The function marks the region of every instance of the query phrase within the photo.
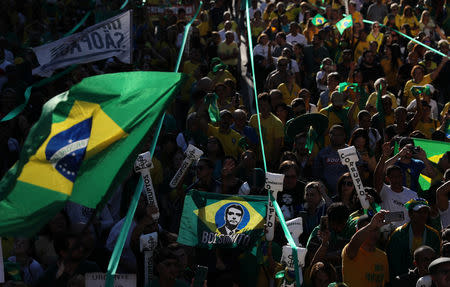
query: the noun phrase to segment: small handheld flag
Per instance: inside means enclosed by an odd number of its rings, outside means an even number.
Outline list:
[[[352,16],[351,15],[347,15],[347,16],[338,22],[336,24],[337,29],[339,30],[340,34],[344,34],[342,33],[348,28],[352,26],[353,26]]]
[[[312,20],[312,24],[316,26],[318,26],[322,25],[328,21],[322,16],[323,15],[317,14],[316,15]]]

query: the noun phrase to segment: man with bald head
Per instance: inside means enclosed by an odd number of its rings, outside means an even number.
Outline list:
[[[252,148],[257,146],[258,142],[258,137],[256,132],[253,127],[249,126],[248,123],[247,118],[247,114],[244,110],[240,109],[236,109],[233,113],[234,124],[230,127],[237,132],[242,136],[246,138],[247,142]]]

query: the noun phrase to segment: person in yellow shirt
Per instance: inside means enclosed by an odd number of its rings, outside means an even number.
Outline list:
[[[283,102],[287,105],[290,105],[292,101],[296,98],[300,90],[300,87],[296,84],[294,75],[292,72],[288,72],[288,82],[286,83],[282,83],[278,86],[278,90],[280,90],[282,94],[282,98]]]
[[[384,72],[387,84],[393,91],[398,91],[400,88],[400,84],[398,80],[397,81],[397,76],[399,69],[402,65],[400,48],[398,44],[394,44],[389,46],[385,46],[384,52],[385,56],[380,62],[380,64]]]
[[[352,237],[349,243],[342,249],[342,267],[343,281],[349,286],[380,287],[385,285],[390,281],[389,268],[387,254],[383,251],[377,248],[377,242],[380,237],[380,228],[385,225],[384,218],[388,211],[382,210],[375,214],[371,219],[366,215],[361,216],[358,220],[357,225],[357,231]]]
[[[220,118],[218,128],[208,123],[208,130],[207,135],[216,137],[221,143],[224,150],[225,156],[232,156],[237,159],[243,151],[239,146],[239,140],[241,139],[241,135],[237,132],[230,128],[233,121],[233,117],[231,112],[227,110],[222,110],[220,113]]]
[[[420,29],[419,27],[419,23],[415,15],[414,14],[412,7],[408,5],[406,5],[404,9],[403,15],[401,18],[401,25],[407,24],[410,26],[412,35],[415,36],[417,35]]]
[[[397,29],[400,29],[402,23],[401,22],[401,16],[398,14],[399,10],[399,5],[396,3],[392,3],[390,7],[391,14],[394,15],[395,19],[395,27],[396,25]],[[388,13],[387,17],[386,15],[383,21],[383,24],[386,25],[388,21],[389,15]]]
[[[369,43],[373,41],[377,42],[378,46],[377,48],[377,52],[378,52],[383,40],[384,36],[384,34],[380,32],[380,25],[376,20],[372,25],[372,27],[371,32],[367,35],[366,40]]]
[[[262,136],[264,144],[264,150],[268,165],[274,168],[278,168],[280,155],[283,142],[284,132],[284,128],[283,124],[280,119],[275,116],[271,111],[271,107],[270,98],[268,93],[262,93],[258,95],[258,103],[260,112],[260,116]],[[249,125],[255,129],[259,134],[258,116],[255,114],[250,117]]]
[[[432,135],[439,127],[439,121],[435,120],[430,117],[431,113],[431,107],[426,100],[421,100],[417,94],[416,97],[416,112],[411,122],[411,126],[412,130],[418,130],[422,132],[430,140]]]
[[[352,16],[352,20],[354,24],[358,22],[362,30],[363,28],[364,30],[364,25],[363,18],[362,14],[358,11],[356,9],[356,2],[354,1],[350,1],[348,6],[349,12]]]
[[[438,67],[430,74],[424,75],[424,67],[420,65],[415,65],[411,71],[411,75],[412,79],[406,82],[403,93],[402,103],[403,107],[409,105],[412,100],[414,100],[414,96],[412,95],[411,88],[414,86],[423,86],[430,83],[437,78],[442,69],[449,60],[449,57],[444,57]]]
[[[356,47],[354,49],[354,61],[357,62],[358,62],[358,60],[362,55],[365,50],[369,50],[370,46],[369,43],[366,38],[367,38],[367,34],[364,30],[360,30],[359,38],[358,39],[356,43]]]

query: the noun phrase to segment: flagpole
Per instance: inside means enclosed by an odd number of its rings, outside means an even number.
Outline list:
[[[114,283],[114,276],[116,272],[127,236],[130,230],[131,224],[143,187],[143,181],[141,176],[140,178],[133,196],[123,225],[119,234],[110,259],[107,270],[106,277],[105,287],[113,287]],[[182,45],[181,45],[174,73],[178,72],[183,54],[188,32],[194,20],[195,20],[199,13],[203,4],[201,0],[199,6],[195,14],[189,23],[185,27]],[[154,136],[150,150],[151,158],[153,157],[159,135],[161,131],[165,116],[165,112],[161,115],[161,119],[158,124],[157,130]]]

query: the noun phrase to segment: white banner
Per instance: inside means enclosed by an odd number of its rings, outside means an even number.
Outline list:
[[[136,282],[137,279],[136,274],[118,274],[114,275],[115,280],[114,281],[114,287],[136,287],[137,281]],[[88,287],[103,287],[105,286],[106,274],[104,273],[86,273],[85,276],[85,286]]]
[[[39,62],[40,66],[33,70],[33,75],[38,75],[46,77],[51,76],[54,70],[74,64],[82,64],[109,58],[114,56],[124,63],[131,63],[132,59],[131,52],[132,54],[132,9],[128,11],[87,28],[83,31],[44,45],[32,49],[36,55]]]

